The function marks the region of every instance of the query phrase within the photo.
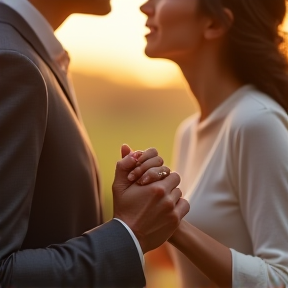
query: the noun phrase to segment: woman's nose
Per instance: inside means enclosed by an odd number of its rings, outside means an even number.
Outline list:
[[[149,1],[145,3],[140,7],[141,12],[147,15],[148,16],[152,16],[154,12],[154,8],[151,2]]]

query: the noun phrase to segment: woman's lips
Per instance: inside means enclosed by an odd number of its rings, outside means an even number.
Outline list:
[[[157,30],[156,26],[150,25],[151,24],[146,24],[146,26],[149,30],[148,34],[145,35],[145,37],[151,36],[157,32]]]

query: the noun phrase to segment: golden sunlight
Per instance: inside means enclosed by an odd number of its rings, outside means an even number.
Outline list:
[[[70,53],[71,59],[71,70],[104,77],[109,77],[110,80],[131,85],[143,85],[151,87],[183,87],[181,75],[175,64],[164,60],[149,59],[144,53],[144,49],[146,41],[144,37],[146,32],[145,25],[146,17],[140,12],[139,8],[144,0],[112,0],[112,11],[108,16],[100,17],[81,15],[73,15],[57,30],[56,35]]]

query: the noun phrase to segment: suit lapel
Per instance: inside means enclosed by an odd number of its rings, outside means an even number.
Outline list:
[[[67,97],[75,112],[76,112],[75,106],[72,95],[70,93],[69,84],[67,80],[67,76],[62,72],[48,54],[42,43],[37,36],[33,30],[23,18],[16,12],[5,4],[0,3],[0,22],[9,24],[15,28],[22,36],[34,49],[37,53],[49,67],[55,76],[57,80]]]

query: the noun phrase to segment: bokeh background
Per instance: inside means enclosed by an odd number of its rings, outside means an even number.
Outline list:
[[[101,173],[105,213],[105,221],[112,218],[112,200],[111,187],[114,175],[115,162],[120,158],[120,148],[123,143],[127,143],[135,150],[156,147],[168,166],[171,164],[171,159],[175,132],[181,121],[196,111],[197,106],[186,86],[184,79],[175,64],[164,60],[149,59],[145,56],[144,51],[146,41],[144,36],[147,32],[145,26],[146,17],[138,10],[144,0],[112,0],[113,11],[107,16],[101,17],[85,15],[73,15],[56,31],[56,35],[69,52],[71,59],[70,69],[81,111],[84,122],[98,158],[99,166]],[[147,288],[177,288],[176,274],[167,256],[160,250],[146,254],[146,266]]]
[[[127,143],[135,150],[156,147],[165,161],[166,165],[170,165],[175,131],[180,122],[195,110],[193,103],[180,72],[176,66],[168,61],[151,59],[147,58],[144,53],[146,40],[144,36],[147,32],[145,27],[146,17],[138,10],[144,0],[112,0],[112,12],[106,16],[73,15],[56,31],[56,35],[63,45],[69,52],[71,59],[70,70],[80,107],[82,117],[98,158],[104,195],[105,221],[112,218],[112,200],[111,187],[114,175],[115,162],[120,159],[120,148],[123,143]],[[175,273],[167,257],[159,250],[146,254],[146,266],[147,288],[177,288]]]

